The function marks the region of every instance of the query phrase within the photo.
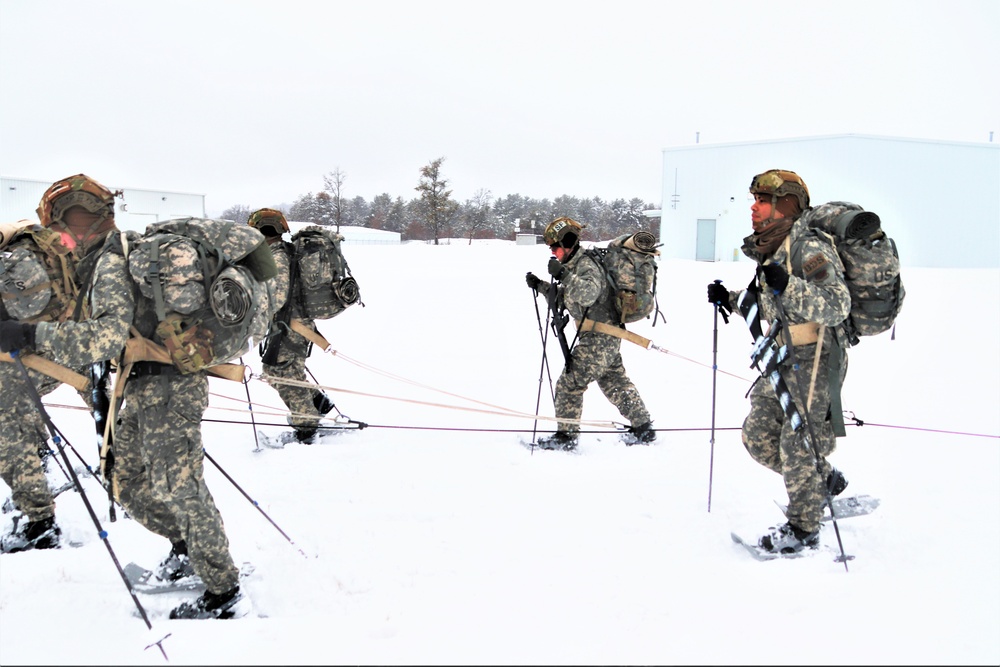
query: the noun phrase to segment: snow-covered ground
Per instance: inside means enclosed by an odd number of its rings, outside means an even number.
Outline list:
[[[160,651],[143,647],[160,638],[172,664],[995,664],[1000,663],[1000,326],[1000,270],[903,269],[908,295],[895,334],[866,339],[852,351],[843,405],[866,425],[849,427],[832,460],[850,479],[849,493],[868,493],[883,499],[874,515],[838,522],[849,565],[834,562],[836,539],[831,526],[823,530],[821,553],[805,559],[756,562],[729,539],[731,529],[753,538],[783,519],[774,502],[786,500],[781,479],[753,462],[740,443],[739,427],[747,409],[749,334],[740,319],[719,326],[714,456],[711,443],[713,310],[705,298],[705,284],[718,277],[731,287],[746,285],[753,267],[746,263],[661,262],[658,289],[667,324],[631,326],[671,354],[623,343],[623,359],[661,430],[653,446],[625,447],[609,429],[584,435],[577,453],[531,451],[518,442],[532,435],[533,415],[540,390],[542,416],[553,415],[536,306],[523,278],[528,269],[543,277],[549,253],[543,246],[456,242],[451,245],[352,246],[345,248],[365,303],[319,325],[337,354],[314,351],[308,365],[346,416],[369,424],[364,430],[335,435],[316,445],[257,449],[243,385],[216,379],[203,431],[206,451],[233,481],[206,461],[206,478],[225,520],[234,558],[257,568],[243,586],[255,604],[255,617],[232,621],[170,621],[165,614],[178,598],[138,596],[154,627],[148,631],[76,492],[61,495],[56,513],[65,535],[83,546],[0,557],[0,664],[164,664]],[[91,479],[83,482],[118,561],[154,566],[168,551],[168,543],[121,515],[110,523],[106,496]],[[74,391],[62,388],[45,399],[54,420],[76,450],[94,463],[93,428]],[[259,428],[280,432],[282,406],[275,392],[255,378],[249,384]],[[584,417],[590,421],[622,421],[595,387],[586,394]],[[563,366],[558,348],[549,340],[552,383]],[[256,349],[243,359],[259,371]]]

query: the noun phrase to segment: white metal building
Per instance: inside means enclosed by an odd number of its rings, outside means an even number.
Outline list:
[[[878,214],[887,233],[896,240],[903,266],[989,268],[1000,267],[1000,145],[989,143],[962,143],[849,134],[726,144],[699,144],[663,149],[662,209],[660,239],[663,257],[712,261],[748,260],[741,252],[742,239],[751,232],[748,187],[754,175],[773,168],[795,171],[809,187],[812,205],[838,200],[852,202]]]
[[[143,232],[148,224],[180,217],[205,217],[205,195],[125,187],[101,182],[112,191],[123,190],[122,196],[116,199],[115,221],[119,229]],[[36,210],[43,194],[52,182],[0,176],[0,221],[11,222],[23,219],[37,220]]]

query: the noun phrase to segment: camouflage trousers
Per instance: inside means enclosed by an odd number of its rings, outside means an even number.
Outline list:
[[[125,387],[124,406],[119,415],[114,436],[114,475],[118,484],[120,501],[130,515],[150,531],[167,538],[173,543],[184,539],[192,566],[211,592],[220,594],[238,585],[238,571],[231,556],[222,518],[204,479],[204,455],[201,431],[201,419],[208,405],[208,382],[204,373],[185,375],[172,373],[129,378]]]
[[[769,381],[762,377],[754,385],[750,393],[751,409],[742,426],[742,441],[752,458],[765,467],[782,475],[788,497],[788,520],[800,529],[811,532],[819,529],[826,497],[825,479],[832,469],[827,459],[835,450],[836,442],[832,424],[830,387],[827,380],[830,360],[830,345],[824,345],[816,375],[811,406],[807,416],[816,440],[813,444],[819,455],[818,462],[805,437],[809,432],[804,423],[797,433],[792,429]],[[816,348],[815,344],[795,347],[803,385],[788,362],[782,365],[781,374],[801,414],[805,412]],[[847,358],[843,355],[840,377],[841,384],[846,374]]]
[[[604,395],[632,425],[640,425],[650,421],[650,416],[640,395],[625,371],[620,353],[621,339],[598,333],[583,333],[572,353],[571,370],[564,370],[556,383],[555,410],[559,430],[570,433],[579,432],[579,424],[564,420],[581,420],[584,394],[589,385],[595,381]]]
[[[296,386],[277,381],[267,380],[268,384],[276,390],[285,405],[291,413],[286,420],[293,428],[316,428],[322,417],[314,403],[314,399],[318,392],[315,388]],[[311,343],[301,335],[293,331],[289,331],[281,344],[275,365],[263,364],[264,374],[278,378],[306,382],[305,364],[310,352]]]
[[[42,458],[38,452],[47,450],[49,435],[35,402],[26,390],[22,373],[15,363],[0,362],[0,477],[10,487],[13,503],[31,520],[35,521],[55,516],[55,501],[48,483]],[[55,390],[62,383],[48,376],[29,369],[28,373],[39,395],[44,396]],[[92,410],[92,404],[89,392],[79,392],[86,406]],[[87,373],[86,369],[76,372]]]

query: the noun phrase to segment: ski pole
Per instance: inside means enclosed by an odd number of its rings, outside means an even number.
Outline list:
[[[551,372],[547,360],[546,348],[549,322],[549,318],[551,311],[547,310],[546,321],[543,327],[538,306],[536,291],[533,300],[536,316],[539,326],[539,333],[542,346],[542,354],[537,393],[535,410],[536,418],[533,423],[532,442],[535,442],[537,437],[537,426],[538,422],[537,415],[540,409],[540,400],[544,375],[548,372],[550,391],[554,403],[555,399],[551,381]]]
[[[64,449],[62,434],[51,420],[25,366],[20,359],[20,353],[17,349],[9,352],[14,359],[23,377],[27,392],[33,401],[55,444],[68,470],[90,516],[97,530],[99,537],[104,544],[122,579],[141,617],[148,629],[152,631],[152,625],[121,565],[100,522]],[[157,644],[164,658],[168,659],[165,651],[161,643],[162,639]]]
[[[806,408],[801,414],[802,418],[806,425],[810,448],[813,454],[818,476],[826,492],[827,503],[831,512],[832,522],[840,551],[840,556],[836,561],[844,563],[845,571],[849,571],[847,563],[854,556],[848,556],[845,552],[834,508],[832,495],[825,485],[822,476],[822,471],[820,463],[820,455],[817,448],[815,434],[811,419]],[[791,341],[791,336],[789,332],[787,345],[789,359],[796,377],[796,392],[801,394],[802,381],[800,375],[800,368],[794,346]],[[789,323],[781,295],[778,291],[773,290],[779,317],[785,325],[785,329],[789,331],[788,324]],[[794,398],[801,406],[801,395]]]
[[[229,481],[272,525],[288,542],[297,548],[299,552],[303,557],[308,558],[307,554],[299,547],[295,543],[274,521],[260,506],[259,503],[249,496],[246,492],[215,460],[203,447],[203,454],[219,471]]]
[[[358,430],[366,428],[368,424],[351,418],[340,411],[335,404],[331,403],[336,411],[338,415],[333,421],[337,424],[356,424]],[[304,366],[305,370],[313,381],[318,387],[322,386],[311,370],[306,366]],[[318,428],[330,430],[335,427],[319,425]],[[341,425],[336,428],[343,428]]]
[[[716,302],[714,306],[713,339],[713,362],[712,367],[713,371],[712,394],[711,425],[710,448],[710,457],[707,512],[711,513],[711,503],[714,460],[716,405],[717,355],[718,325],[719,306]],[[721,285],[722,280],[715,280],[714,282]]]
[[[250,413],[251,421],[255,443],[255,448],[254,452],[259,452],[261,449],[259,443],[252,400],[250,396],[249,387],[249,377],[244,376],[243,383],[245,388],[247,399],[248,408]],[[243,360],[240,356],[240,364],[243,365]]]

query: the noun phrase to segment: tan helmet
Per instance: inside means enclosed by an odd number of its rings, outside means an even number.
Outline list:
[[[799,208],[803,211],[809,208],[810,198],[808,188],[802,179],[794,172],[786,170],[772,169],[757,175],[752,180],[749,191],[752,194],[771,194],[775,199],[788,195],[792,195],[798,200]]]
[[[248,220],[248,224],[252,227],[263,233],[265,228],[270,228],[276,231],[278,236],[289,231],[289,227],[284,215],[278,210],[267,208],[262,208],[252,213]]]
[[[548,246],[558,245],[568,249],[572,248],[579,244],[583,225],[576,221],[568,217],[559,217],[548,224],[544,231],[543,235],[545,242]]]
[[[64,212],[74,206],[80,206],[92,213],[102,213],[102,219],[114,218],[114,197],[122,192],[113,193],[106,187],[84,174],[78,174],[57,181],[46,190],[42,197],[36,213],[42,226],[49,227],[54,223],[61,223]]]

